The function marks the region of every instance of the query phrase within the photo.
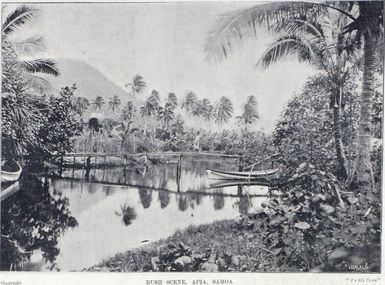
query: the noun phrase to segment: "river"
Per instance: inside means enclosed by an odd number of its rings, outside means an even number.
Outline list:
[[[183,229],[191,225],[198,225],[226,219],[233,219],[258,208],[265,199],[268,190],[266,186],[236,186],[222,187],[210,184],[205,170],[209,168],[232,169],[231,164],[217,161],[194,160],[183,163],[179,176],[175,164],[152,165],[145,173],[131,169],[123,168],[92,169],[87,175],[84,170],[66,169],[60,178],[43,178],[25,174],[22,179],[20,191],[2,203],[2,242],[1,265],[3,270],[12,264],[17,264],[24,260],[23,266],[15,266],[20,270],[36,270],[40,271],[53,270],[67,271],[80,270],[98,263],[114,255],[169,236],[179,229]]]

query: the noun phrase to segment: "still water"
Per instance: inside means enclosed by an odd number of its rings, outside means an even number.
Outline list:
[[[264,200],[268,189],[264,186],[232,186],[210,185],[205,170],[209,168],[231,169],[228,163],[205,161],[185,161],[178,175],[175,164],[151,166],[145,173],[130,168],[92,169],[88,174],[83,170],[68,169],[63,172],[63,178],[42,179],[30,176],[22,180],[22,188],[19,192],[5,201],[2,206],[2,228],[2,251],[2,269],[25,258],[31,266],[19,268],[19,270],[59,270],[63,271],[80,270],[98,263],[114,255],[169,236],[179,229],[183,229],[191,225],[198,225],[220,220],[236,218],[259,207]]]

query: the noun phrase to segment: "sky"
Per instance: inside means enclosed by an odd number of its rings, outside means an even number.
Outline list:
[[[44,36],[47,44],[47,49],[44,56],[55,58],[67,58],[81,60],[93,66],[114,82],[123,87],[136,74],[143,76],[148,85],[146,95],[156,88],[164,97],[170,92],[176,93],[179,98],[191,90],[200,98],[209,98],[213,103],[221,96],[226,96],[234,102],[235,116],[240,115],[242,105],[250,94],[257,98],[260,118],[255,127],[270,133],[283,108],[295,91],[299,93],[307,77],[315,72],[310,66],[289,59],[266,70],[254,67],[273,37],[261,30],[257,39],[250,39],[238,48],[224,61],[219,63],[207,61],[204,46],[207,36],[221,14],[259,4],[234,2],[230,3],[118,3],[82,4],[76,3],[36,4],[41,11],[37,20],[31,26],[29,32],[38,33]],[[15,7],[10,5],[3,12]]]

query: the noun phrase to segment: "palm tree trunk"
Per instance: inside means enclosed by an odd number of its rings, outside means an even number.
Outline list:
[[[147,117],[145,117],[144,128],[144,134],[147,135]]]
[[[333,110],[333,117],[334,131],[335,143],[337,159],[337,177],[342,181],[346,180],[347,176],[347,172],[345,162],[346,164],[346,159],[342,142],[341,118],[341,106],[334,105]]]
[[[364,33],[364,65],[362,91],[360,98],[360,115],[358,133],[358,140],[357,173],[357,177],[356,182],[359,189],[365,192],[371,189],[373,183],[372,178],[372,172],[370,156],[371,146],[370,144],[371,138],[372,104],[373,104],[374,84],[375,50],[375,45],[376,41],[370,32]]]

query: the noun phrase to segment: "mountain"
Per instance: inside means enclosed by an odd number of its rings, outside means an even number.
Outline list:
[[[120,116],[120,110],[115,111],[115,114],[111,111],[107,109],[109,98],[116,94],[119,97],[122,103],[120,107],[121,110],[127,101],[133,101],[134,105],[138,105],[139,104],[138,100],[131,95],[125,90],[112,81],[90,64],[79,60],[67,59],[58,59],[56,60],[60,73],[59,77],[50,77],[49,80],[55,90],[58,91],[63,87],[70,86],[75,83],[77,87],[76,95],[87,98],[90,102],[98,96],[104,97],[105,102],[104,111],[105,117],[114,118]]]

